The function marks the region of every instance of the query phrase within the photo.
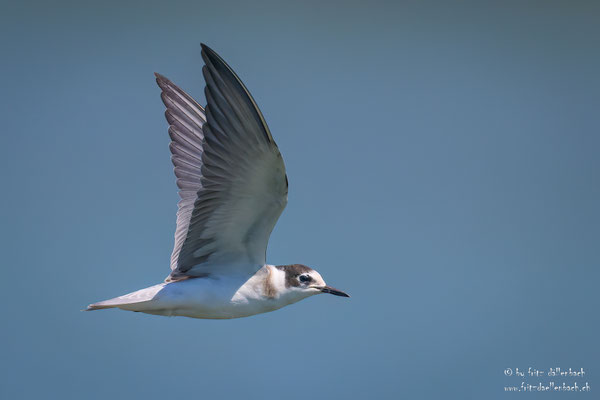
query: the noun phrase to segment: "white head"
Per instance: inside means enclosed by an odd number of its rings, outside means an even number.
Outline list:
[[[278,277],[280,293],[285,295],[285,297],[289,297],[292,302],[298,301],[303,298],[322,293],[327,293],[344,297],[351,297],[344,292],[327,285],[319,273],[315,270],[307,266],[299,264],[276,266],[274,267],[279,272]]]

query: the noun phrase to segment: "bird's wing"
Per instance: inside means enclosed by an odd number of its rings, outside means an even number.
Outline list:
[[[171,273],[167,280],[174,280],[216,273],[220,274],[253,273],[265,264],[266,248],[270,234],[287,202],[287,179],[283,160],[263,117],[251,95],[234,72],[212,49],[202,44],[202,56],[206,64],[202,70],[206,83],[205,93],[208,105],[204,109],[188,95],[167,79],[157,73],[157,82],[162,90],[161,97],[167,108],[166,116],[172,141],[170,145],[180,197],[174,248],[171,258]]]

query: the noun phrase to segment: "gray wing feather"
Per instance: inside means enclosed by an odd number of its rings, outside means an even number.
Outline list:
[[[181,199],[177,216],[177,226],[171,264],[172,271],[168,281],[193,276],[204,276],[212,273],[253,272],[264,264],[268,238],[287,201],[287,180],[283,160],[261,113],[249,92],[231,68],[211,49],[202,44],[202,56],[206,64],[202,69],[206,84],[205,92],[207,103],[205,111],[190,97],[165,78],[157,74],[157,81],[163,92],[161,97],[167,108],[166,115],[170,126],[169,131],[172,141],[170,146]]]
[[[170,125],[169,134],[172,141],[170,147],[180,198],[178,205],[177,219],[174,248],[171,257],[171,270],[175,269],[178,263],[179,254],[187,235],[190,220],[197,194],[201,188],[202,144],[204,137],[202,128],[206,121],[204,109],[187,94],[165,77],[156,73],[156,81],[162,91],[161,98],[166,107],[165,116]]]

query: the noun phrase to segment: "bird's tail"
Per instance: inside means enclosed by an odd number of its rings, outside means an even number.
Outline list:
[[[121,296],[91,304],[84,311],[89,311],[112,308],[118,308],[135,311],[145,303],[150,302],[165,285],[164,283],[143,289]]]

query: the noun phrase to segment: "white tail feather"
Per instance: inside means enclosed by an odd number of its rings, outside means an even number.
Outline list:
[[[87,307],[85,311],[113,308],[125,308],[131,310],[135,310],[135,307],[131,307],[131,305],[142,303],[145,303],[152,300],[157,293],[165,286],[165,282],[157,285],[143,289],[121,296],[107,300],[91,304]]]

